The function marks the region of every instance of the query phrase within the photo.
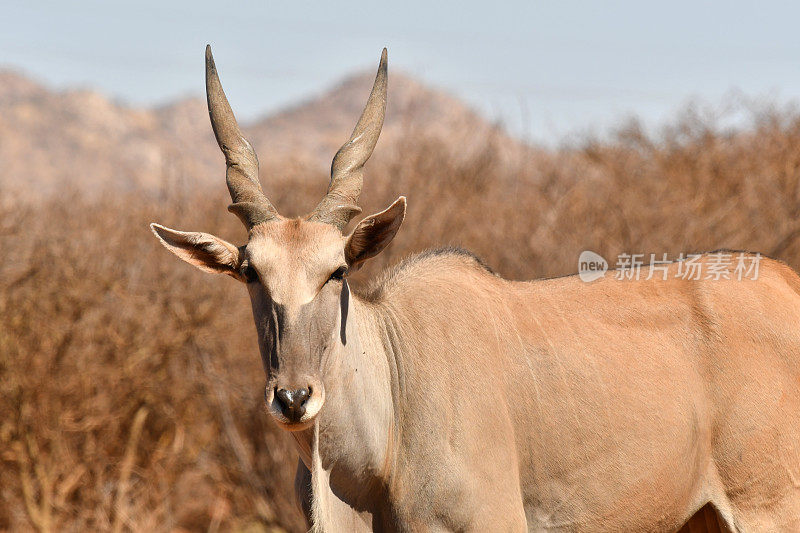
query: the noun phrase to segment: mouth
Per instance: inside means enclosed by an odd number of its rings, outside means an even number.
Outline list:
[[[311,392],[299,411],[288,410],[286,405],[282,404],[278,396],[278,387],[273,383],[266,386],[265,391],[265,399],[266,409],[278,425],[282,428],[289,431],[301,431],[307,429],[312,426],[324,403],[325,399],[324,388],[320,386],[313,389],[309,388]],[[302,416],[296,416],[302,413]]]

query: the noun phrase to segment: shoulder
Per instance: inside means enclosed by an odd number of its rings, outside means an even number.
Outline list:
[[[359,296],[369,300],[377,300],[394,288],[418,282],[428,282],[438,279],[472,274],[496,276],[494,272],[482,259],[472,252],[458,247],[448,246],[423,251],[409,256],[405,258],[395,265],[384,270]]]
[[[427,250],[411,256],[402,261],[397,265],[397,269],[400,270],[417,265],[426,266],[430,264],[434,265],[443,263],[474,268],[493,274],[494,272],[481,258],[471,251],[459,247],[451,246],[447,246]]]

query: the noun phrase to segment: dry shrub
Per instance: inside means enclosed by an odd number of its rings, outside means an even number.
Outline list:
[[[146,224],[154,220],[183,229],[210,231],[239,244],[245,233],[226,211],[221,169],[219,187],[210,192],[167,185],[163,195],[111,191],[92,201],[73,193],[21,207],[7,197],[0,200],[0,314],[0,528],[54,530],[121,529],[146,530],[198,529],[302,530],[302,523],[294,505],[292,484],[296,455],[287,437],[274,427],[262,408],[263,377],[246,292],[229,278],[204,275],[168,255],[150,234]],[[610,140],[546,153],[533,150],[508,159],[489,138],[485,150],[455,160],[441,157],[450,149],[418,133],[376,155],[368,170],[364,199],[365,214],[383,208],[400,193],[409,196],[409,214],[395,244],[357,276],[356,283],[401,256],[433,245],[454,244],[473,249],[501,274],[518,279],[573,273],[581,250],[592,249],[611,259],[621,252],[681,252],[725,247],[758,250],[800,265],[800,120],[795,113],[756,113],[744,133],[722,133],[704,117],[690,112],[659,138],[646,134],[634,123]],[[282,211],[297,213],[310,209],[326,189],[324,174],[299,168],[262,169],[267,192]]]

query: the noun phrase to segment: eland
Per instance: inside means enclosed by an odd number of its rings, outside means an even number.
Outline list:
[[[467,251],[448,249],[424,252],[404,260],[362,290],[351,290],[347,277],[389,245],[407,213],[405,197],[345,230],[358,213],[364,166],[377,144],[386,107],[387,61],[384,49],[372,91],[350,138],[334,156],[327,194],[306,217],[283,218],[261,190],[256,153],[241,132],[221,87],[211,50],[206,49],[206,89],[211,124],[227,165],[226,181],[233,203],[228,207],[248,229],[248,243],[239,247],[207,233],[177,231],[152,223],[153,231],[167,250],[204,271],[225,274],[247,285],[266,379],[265,400],[268,414],[295,439],[300,456],[295,489],[309,524],[319,531],[669,531],[700,526],[723,531],[800,531],[800,277],[784,263],[763,259],[757,280],[660,278],[632,280],[608,276],[586,283],[575,276],[527,282],[505,281]]]

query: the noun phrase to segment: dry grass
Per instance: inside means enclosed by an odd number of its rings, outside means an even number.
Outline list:
[[[294,508],[292,482],[296,456],[290,441],[273,426],[262,409],[263,378],[246,293],[229,278],[204,275],[177,261],[159,246],[146,227],[150,221],[213,232],[240,243],[244,232],[226,211],[221,167],[219,186],[212,191],[175,191],[154,198],[143,193],[106,194],[101,202],[67,194],[35,205],[17,206],[8,196],[0,200],[0,414],[0,529],[79,530],[301,530],[301,520]],[[613,139],[501,163],[494,145],[460,161],[442,160],[443,148],[412,135],[392,153],[378,153],[369,168],[365,188],[365,212],[374,212],[401,193],[409,196],[409,214],[395,244],[360,275],[369,276],[406,253],[434,245],[459,244],[475,251],[504,276],[521,279],[575,272],[579,251],[590,248],[611,259],[621,252],[679,252],[725,247],[757,250],[780,257],[795,267],[800,264],[800,119],[793,113],[755,113],[746,133],[721,135],[706,118],[687,112],[674,128],[656,140],[631,125]],[[262,169],[267,192],[283,211],[310,209],[325,189],[326,176],[297,169]]]

